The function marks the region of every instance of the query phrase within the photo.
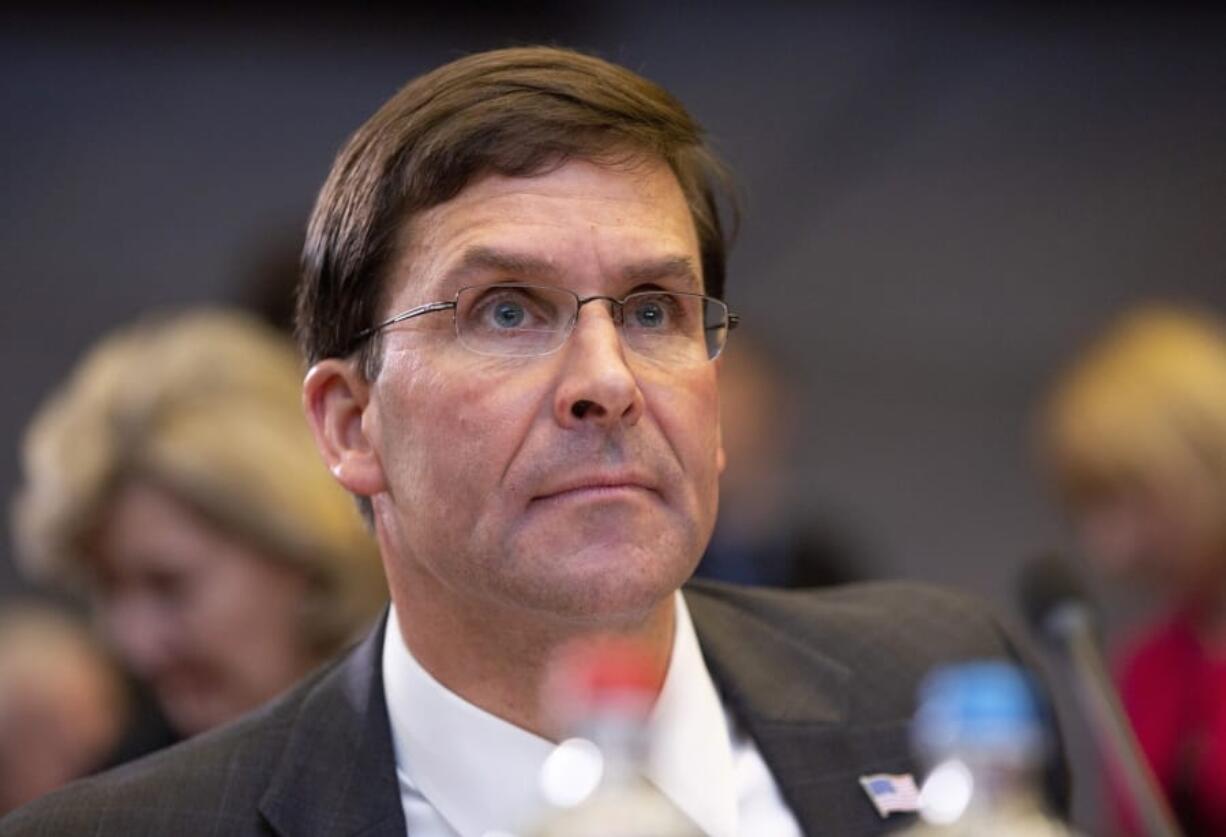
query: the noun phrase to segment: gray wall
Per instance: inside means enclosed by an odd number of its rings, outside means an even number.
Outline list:
[[[797,463],[797,511],[840,516],[869,557],[871,572],[953,582],[1006,602],[1020,560],[1066,537],[1031,470],[1026,447],[1027,413],[1061,359],[1116,309],[1141,298],[1174,297],[1226,309],[1226,15],[1195,6],[1045,9],[980,4],[811,9],[795,4],[714,10],[645,4],[530,3],[493,18],[460,1],[442,11],[382,9],[366,20],[310,8],[227,16],[197,8],[174,17],[133,10],[10,17],[0,27],[0,264],[4,293],[0,322],[5,391],[0,411],[0,495],[10,497],[19,480],[16,448],[23,423],[84,347],[111,327],[148,308],[233,298],[249,263],[297,232],[336,149],[353,128],[408,77],[466,50],[515,42],[552,41],[593,49],[663,83],[693,108],[741,178],[747,213],[732,265],[731,301],[791,359],[806,433]],[[14,572],[2,561],[0,591],[16,587]]]

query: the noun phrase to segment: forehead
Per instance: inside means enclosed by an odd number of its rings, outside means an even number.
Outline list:
[[[144,477],[134,476],[123,481],[105,509],[99,527],[91,535],[87,556],[95,569],[112,573],[154,568],[165,570],[189,568],[207,559],[212,546],[213,528],[192,508],[165,489]]]
[[[449,201],[414,215],[401,231],[387,289],[393,304],[448,295],[464,285],[509,279],[558,283],[578,290],[584,287],[599,288],[601,293],[658,274],[691,290],[701,290],[699,247],[693,219],[678,181],[665,162],[652,159],[614,167],[581,160],[569,161],[542,174],[529,177],[509,177],[490,173],[476,180]]]

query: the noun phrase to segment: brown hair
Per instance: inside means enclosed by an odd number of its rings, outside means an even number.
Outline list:
[[[465,57],[417,78],[404,87],[353,135],[340,153],[321,192],[308,226],[297,312],[298,339],[309,363],[354,352],[359,334],[373,324],[383,297],[382,275],[391,257],[398,231],[412,214],[453,199],[475,176],[489,171],[510,177],[538,174],[575,157],[611,165],[652,156],[664,160],[676,175],[692,214],[699,240],[705,291],[723,297],[726,243],[719,215],[720,198],[732,203],[724,168],[703,142],[702,129],[677,100],[659,86],[630,71],[594,57],[564,49],[535,47],[498,50]],[[377,340],[362,347],[361,367],[370,378],[378,372]]]

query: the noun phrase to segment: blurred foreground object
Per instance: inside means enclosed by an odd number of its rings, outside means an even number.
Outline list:
[[[541,778],[541,791],[552,811],[529,833],[530,837],[701,837],[702,831],[645,776],[652,749],[650,715],[661,685],[651,681],[656,668],[647,649],[630,640],[598,639],[572,643],[555,661],[551,714],[566,719],[569,734],[544,763]]]
[[[129,709],[121,678],[108,657],[84,628],[51,608],[29,604],[7,605],[0,614],[0,815],[105,765],[107,758],[119,744]]]
[[[132,671],[147,681],[173,726],[191,735],[231,719],[275,695],[358,636],[386,599],[377,552],[349,496],[335,484],[320,460],[300,406],[301,364],[289,340],[245,315],[211,310],[140,322],[105,339],[87,355],[65,385],[48,400],[29,427],[23,449],[25,484],[14,510],[19,562],[34,578],[88,593],[107,633]]]
[[[1023,609],[1036,632],[1041,635],[1059,652],[1091,727],[1098,751],[1124,792],[1120,801],[1130,819],[1144,826],[1143,833],[1157,837],[1172,837],[1179,833],[1174,820],[1131,728],[1101,652],[1096,618],[1084,586],[1071,566],[1058,555],[1048,554],[1029,564],[1022,575],[1021,594]]]
[[[1124,704],[1147,758],[1187,834],[1226,834],[1226,333],[1220,320],[1203,311],[1151,304],[1125,313],[1061,375],[1040,415],[1039,432],[1042,457],[1075,528],[1084,554],[1104,573],[1134,580],[1161,597],[1166,614],[1132,640],[1121,657],[1119,679]],[[1125,816],[1120,828],[1136,828]]]
[[[922,684],[918,712],[912,726],[914,745],[918,756],[930,769],[920,795],[921,815],[925,823],[904,832],[918,837],[981,837],[988,834],[1003,837],[1061,837],[1072,834],[1070,828],[1043,809],[1042,768],[1051,744],[1029,680],[1017,667],[999,661],[952,665],[933,671]]]

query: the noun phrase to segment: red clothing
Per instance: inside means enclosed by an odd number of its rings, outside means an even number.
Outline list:
[[[1183,612],[1159,624],[1135,641],[1123,656],[1119,672],[1122,699],[1142,747],[1157,778],[1189,836],[1226,837],[1226,653],[1211,656],[1195,632],[1189,613]]]

